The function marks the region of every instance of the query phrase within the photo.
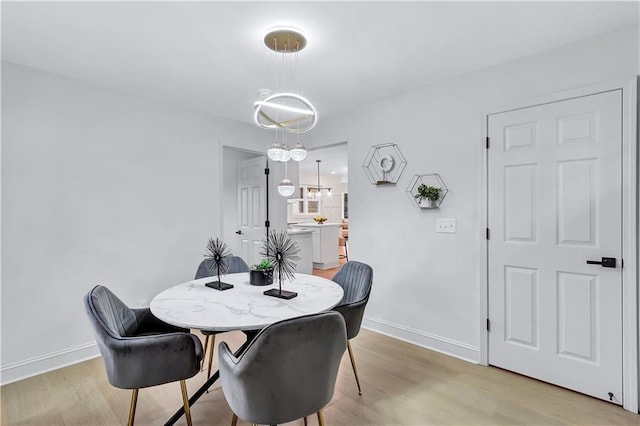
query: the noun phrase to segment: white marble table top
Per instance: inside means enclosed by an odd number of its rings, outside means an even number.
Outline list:
[[[312,275],[298,274],[293,282],[283,281],[282,289],[297,292],[298,296],[289,300],[263,295],[264,291],[273,288],[278,288],[277,284],[266,286],[254,286],[249,283],[249,273],[237,273],[220,277],[222,282],[233,284],[235,288],[221,291],[204,286],[208,282],[217,281],[216,277],[201,278],[176,285],[160,293],[151,301],[150,308],[154,316],[172,325],[188,328],[212,331],[251,330],[258,330],[277,321],[304,315],[326,311],[337,305],[343,296],[343,289],[333,281]]]

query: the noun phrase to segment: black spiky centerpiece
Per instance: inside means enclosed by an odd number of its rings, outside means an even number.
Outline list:
[[[227,246],[223,241],[217,238],[215,240],[210,238],[206,247],[207,253],[204,255],[207,263],[207,266],[210,270],[216,268],[218,280],[204,284],[208,287],[221,291],[230,289],[234,287],[232,284],[221,282],[220,275],[225,275],[228,269],[228,265],[225,259],[232,255]]]
[[[266,291],[262,294],[283,299],[291,299],[299,295],[295,292],[282,290],[282,283],[283,279],[293,280],[295,277],[295,273],[297,262],[300,258],[298,254],[300,250],[297,243],[291,239],[286,231],[271,231],[263,244],[261,255],[265,258],[270,261],[273,266],[275,274],[279,284],[277,289],[275,288]]]

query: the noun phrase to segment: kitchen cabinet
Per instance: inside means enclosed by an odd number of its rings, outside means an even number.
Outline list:
[[[340,223],[326,223],[322,224],[312,223],[301,223],[292,226],[296,228],[305,228],[311,230],[312,244],[312,253],[313,267],[319,269],[329,269],[339,266],[338,257],[338,235],[341,225]]]

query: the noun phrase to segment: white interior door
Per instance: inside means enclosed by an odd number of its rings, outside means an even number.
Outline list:
[[[238,217],[241,257],[250,265],[259,263],[261,258],[260,254],[262,241],[266,235],[265,221],[266,217],[266,187],[265,176],[266,160],[263,156],[238,162],[237,172],[238,192]]]
[[[488,212],[490,235],[488,243],[489,317],[489,364],[510,370],[620,404],[622,400],[622,210],[622,105],[622,93],[618,90],[490,115],[488,119],[489,148],[488,153]],[[616,258],[616,267],[603,267],[586,261],[600,261],[604,257]]]

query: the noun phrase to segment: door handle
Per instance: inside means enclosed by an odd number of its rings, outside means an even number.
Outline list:
[[[601,261],[587,260],[586,263],[589,264],[600,265],[603,267],[612,268],[616,268],[616,258],[608,257],[603,257],[602,256]]]
[[[234,232],[237,234],[240,235],[242,234],[242,231],[240,230]]]

